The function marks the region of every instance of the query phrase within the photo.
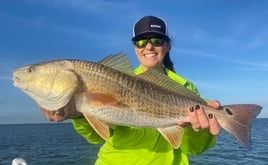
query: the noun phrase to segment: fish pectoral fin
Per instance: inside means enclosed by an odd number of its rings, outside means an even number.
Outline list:
[[[83,114],[86,119],[92,127],[104,140],[108,140],[110,136],[110,132],[109,125],[105,123],[98,119],[92,117],[86,114]]]
[[[89,104],[96,106],[111,105],[115,105],[119,103],[119,101],[111,96],[99,93],[85,93],[86,99],[88,100]]]
[[[173,126],[162,128],[158,128],[158,130],[161,134],[173,147],[174,148],[176,149],[180,147],[181,142],[184,130],[181,126],[177,125],[179,126],[175,125],[177,126]]]

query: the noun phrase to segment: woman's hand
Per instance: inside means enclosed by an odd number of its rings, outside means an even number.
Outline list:
[[[60,122],[65,120],[68,119],[82,117],[83,115],[83,114],[77,111],[76,112],[75,103],[73,99],[71,99],[71,100],[67,105],[60,109],[56,111],[52,111],[45,109],[41,107],[40,108],[46,118],[51,121]]]
[[[217,121],[216,117],[212,114],[206,114],[203,109],[200,105],[196,105],[195,107],[190,107],[188,110],[188,115],[189,123],[184,123],[186,122],[179,121],[178,124],[182,126],[192,125],[193,129],[197,131],[200,129],[205,129],[209,130],[212,135],[218,135],[220,132],[221,128]],[[210,101],[206,104],[209,106],[215,109],[215,110],[219,109],[220,105],[220,102],[215,100],[214,101]]]

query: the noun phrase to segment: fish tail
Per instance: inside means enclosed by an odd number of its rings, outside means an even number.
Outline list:
[[[253,122],[257,116],[260,112],[262,108],[261,106],[252,104],[238,104],[236,105],[229,105],[223,106],[223,109],[222,109],[227,116],[224,120],[219,118],[218,121],[222,128],[233,135],[240,143],[248,149],[250,149],[250,130]]]

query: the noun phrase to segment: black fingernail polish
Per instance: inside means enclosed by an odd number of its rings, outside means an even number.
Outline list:
[[[213,118],[213,115],[212,114],[208,114],[208,118],[211,119]]]
[[[191,107],[189,108],[190,112],[194,112],[194,107]]]
[[[200,108],[200,105],[196,105],[195,108],[197,110],[201,109]]]

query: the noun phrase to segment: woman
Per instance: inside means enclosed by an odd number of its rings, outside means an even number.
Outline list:
[[[174,150],[172,147],[162,136],[156,129],[150,128],[139,128],[119,126],[115,126],[112,132],[112,136],[105,142],[91,127],[84,118],[73,118],[81,116],[71,107],[74,105],[72,101],[68,106],[56,112],[57,113],[44,110],[43,111],[49,120],[57,121],[61,121],[68,118],[72,118],[73,125],[77,132],[85,138],[89,142],[94,144],[105,143],[100,149],[96,163],[97,165],[116,164],[140,164],[138,165],[150,164],[169,165],[188,164],[188,160],[187,155],[190,154],[194,155],[199,154],[212,147],[215,143],[215,135],[218,135],[220,131],[220,127],[212,114],[206,115],[203,110],[199,105],[193,105],[193,107],[189,107],[188,116],[190,123],[185,123],[178,120],[178,124],[184,127],[184,133],[180,148]],[[198,91],[193,83],[176,74],[171,60],[169,54],[171,47],[170,39],[167,32],[167,26],[164,20],[160,18],[152,16],[146,16],[141,19],[134,25],[132,41],[134,45],[135,52],[140,63],[140,66],[133,72],[137,75],[153,67],[164,73],[173,80],[199,95]],[[217,109],[220,105],[218,101],[209,101],[208,105]]]

